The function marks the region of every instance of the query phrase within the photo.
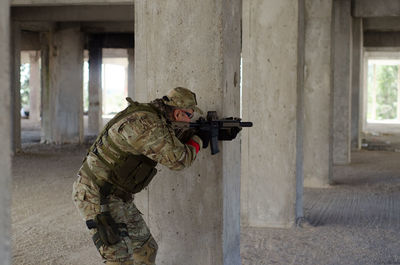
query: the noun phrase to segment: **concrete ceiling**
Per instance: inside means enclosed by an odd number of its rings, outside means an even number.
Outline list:
[[[135,0],[11,0],[11,6],[52,6],[79,5],[114,5],[129,4],[133,5],[134,1]]]

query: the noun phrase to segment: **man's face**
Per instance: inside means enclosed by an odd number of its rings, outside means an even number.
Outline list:
[[[193,109],[175,109],[173,112],[173,116],[175,120],[175,121],[182,122],[190,122],[192,117],[193,117]]]

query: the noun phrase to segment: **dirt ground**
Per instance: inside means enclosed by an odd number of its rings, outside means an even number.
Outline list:
[[[391,152],[363,151],[352,154],[353,162],[351,166],[335,167],[336,185],[326,189],[305,189],[305,215],[313,226],[305,228],[278,229],[266,228],[242,228],[241,239],[242,265],[284,264],[400,264],[400,153]],[[59,146],[41,145],[36,144],[24,144],[24,151],[13,159],[13,186],[11,214],[12,218],[12,231],[13,265],[52,265],[83,264],[90,265],[101,264],[100,258],[87,233],[78,213],[71,202],[71,187],[87,147],[71,145]]]

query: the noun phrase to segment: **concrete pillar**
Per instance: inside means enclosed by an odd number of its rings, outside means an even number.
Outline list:
[[[52,122],[54,119],[54,104],[50,103],[54,101],[54,98],[50,88],[50,41],[52,38],[52,33],[50,32],[48,33],[44,32],[40,34],[40,38],[41,52],[40,50],[41,58],[41,107],[42,111],[41,128],[41,143],[47,143],[52,142],[53,136]]]
[[[356,150],[361,148],[361,140],[360,136],[361,122],[360,118],[361,104],[361,96],[363,88],[362,84],[363,76],[363,27],[361,18],[354,18],[352,26],[352,70],[351,103],[351,147]]]
[[[89,133],[94,134],[98,134],[102,128],[102,54],[101,39],[97,37],[92,36],[89,45],[89,99],[88,122],[88,127]]]
[[[41,99],[41,95],[40,64],[39,66],[40,52],[38,51],[32,51],[34,52],[29,52],[30,72],[29,86],[30,90],[30,110],[29,119],[36,122],[40,122],[41,102],[40,104]]]
[[[220,116],[238,116],[240,108],[240,33],[241,1],[185,0],[157,1],[139,1],[135,3],[135,88],[135,99],[146,101],[163,95],[171,88],[178,86],[188,87],[196,93],[200,107],[206,110],[216,110]],[[151,184],[148,190],[144,195],[148,210],[145,214],[151,229],[160,247],[156,264],[231,265],[241,264],[240,249],[240,141],[237,139],[231,142],[220,144],[221,153],[211,157],[209,149],[202,150],[191,167],[181,172],[172,172],[161,165],[159,174]]]
[[[134,56],[134,49],[132,48],[130,49],[128,49],[128,71],[127,75],[128,79],[128,96],[134,99],[135,92],[134,85],[134,73],[135,69],[134,64],[135,63]]]
[[[46,142],[61,143],[78,143],[83,141],[83,42],[83,36],[78,26],[67,24],[48,34],[49,47],[46,55],[46,47],[43,47],[44,53],[42,56],[43,60],[42,75],[44,75],[43,88],[43,130],[44,134],[42,139]]]
[[[11,197],[10,193],[11,189],[11,161],[10,157],[11,145],[10,129],[12,125],[10,118],[11,114],[11,107],[15,102],[11,102],[10,93],[10,71],[11,73],[10,64],[10,20],[9,12],[10,8],[9,0],[0,1],[0,40],[0,63],[0,93],[0,122],[0,136],[2,140],[0,142],[0,249],[1,265],[11,265],[11,242],[10,238],[11,230],[10,209],[11,205]]]
[[[304,185],[310,187],[322,187],[329,185],[329,170],[330,154],[329,150],[330,132],[330,116],[331,106],[330,101],[331,79],[331,28],[332,6],[332,0],[306,0],[306,21],[305,30],[306,34],[305,69],[304,73],[305,79],[305,105],[304,160]]]
[[[11,113],[11,118],[12,124],[11,129],[12,145],[12,153],[18,152],[21,148],[21,115],[20,113],[21,109],[20,78],[21,56],[21,51],[20,47],[21,43],[21,30],[19,22],[13,21],[11,23],[11,73],[10,77],[11,79],[11,99],[13,103]]]
[[[332,105],[333,109],[332,114],[332,140],[331,145],[332,159],[332,163],[336,165],[341,165],[350,163],[351,125],[351,76],[352,48],[351,35],[352,31],[351,4],[351,0],[334,0],[333,4],[332,31],[332,60],[333,74],[332,97],[333,102]]]
[[[257,1],[245,0],[243,4],[243,92],[243,120],[254,120],[254,127],[244,132],[242,136],[242,159],[243,163],[242,172],[242,220],[244,225],[262,227],[288,227],[294,224],[296,217],[296,213],[301,214],[302,207],[301,203],[302,181],[302,165],[301,160],[303,155],[302,144],[303,103],[302,85],[303,67],[302,56],[304,52],[303,31],[304,1],[288,0]],[[299,189],[296,195],[296,184]]]

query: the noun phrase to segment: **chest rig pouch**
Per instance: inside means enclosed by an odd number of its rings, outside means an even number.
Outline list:
[[[100,188],[105,185],[112,184],[107,195],[114,194],[124,199],[132,194],[138,193],[146,187],[151,181],[157,172],[156,168],[157,162],[154,161],[143,155],[137,155],[123,151],[116,145],[108,135],[108,131],[113,125],[134,112],[139,111],[146,111],[158,114],[154,108],[147,104],[141,104],[134,102],[129,98],[127,98],[129,105],[127,108],[120,112],[113,118],[109,121],[87,153],[94,153],[98,159],[110,169],[110,175],[108,179],[108,182],[97,178],[91,171],[85,159],[83,169]],[[102,153],[108,156],[114,162],[112,163],[108,162],[102,155]],[[118,154],[117,156],[109,150],[111,148]]]

